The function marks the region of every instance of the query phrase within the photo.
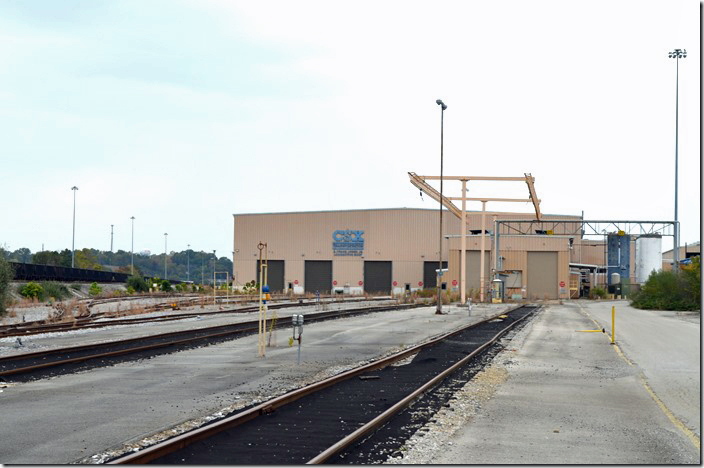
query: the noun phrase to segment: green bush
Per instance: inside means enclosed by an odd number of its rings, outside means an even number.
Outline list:
[[[605,289],[601,287],[597,286],[596,286],[592,288],[591,288],[589,293],[589,297],[590,299],[594,299],[598,298],[601,299],[605,298],[607,294]]]
[[[26,298],[32,299],[36,298],[39,300],[43,300],[44,296],[44,291],[41,285],[37,283],[33,282],[28,283],[19,287],[19,294]]]
[[[126,284],[128,289],[132,288],[133,292],[149,292],[149,286],[143,277],[139,276],[130,276],[128,279]]]
[[[684,266],[678,271],[661,271],[652,273],[639,292],[633,295],[631,305],[636,308],[643,309],[666,310],[700,310],[701,290],[701,274],[699,257],[696,257],[689,266]]]
[[[43,282],[39,284],[43,289],[44,293],[39,299],[43,301],[51,297],[60,301],[72,297],[72,295],[67,287],[63,284],[56,282]]]
[[[172,287],[170,282],[168,280],[164,279],[159,283],[160,290],[164,292],[168,292],[172,291]]]
[[[70,288],[75,290],[77,291],[81,291],[82,289],[82,285],[79,283],[75,283],[70,285]]]
[[[93,282],[90,286],[89,290],[89,294],[93,296],[99,295],[102,291],[102,288],[95,282]]]
[[[9,291],[10,283],[14,276],[14,270],[3,254],[4,250],[0,249],[0,316],[6,315],[7,311],[6,307],[9,301]]]

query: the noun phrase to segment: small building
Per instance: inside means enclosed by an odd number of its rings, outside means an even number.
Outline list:
[[[680,261],[701,255],[701,249],[700,242],[698,241],[693,243],[681,245],[678,251]],[[674,261],[674,248],[662,253],[662,267],[664,271],[671,271]]]

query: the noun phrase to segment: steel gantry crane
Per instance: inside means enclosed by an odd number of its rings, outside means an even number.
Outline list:
[[[453,214],[461,219],[461,225],[460,284],[461,304],[466,303],[466,234],[467,230],[466,201],[482,201],[480,271],[480,301],[484,302],[484,295],[486,278],[484,274],[485,228],[485,221],[486,203],[490,201],[503,202],[532,202],[535,210],[536,220],[540,221],[541,217],[540,208],[540,201],[537,197],[534,185],[535,179],[531,174],[525,173],[523,177],[499,177],[477,176],[442,176],[442,180],[454,180],[461,181],[462,185],[461,197],[448,197],[443,195],[426,182],[432,180],[440,180],[441,176],[421,176],[409,171],[410,182],[416,187],[444,206]],[[522,181],[527,184],[530,198],[526,199],[480,197],[467,197],[467,181]],[[462,201],[460,210],[452,201]]]

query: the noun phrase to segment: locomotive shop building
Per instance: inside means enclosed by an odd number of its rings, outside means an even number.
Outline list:
[[[234,214],[233,273],[236,288],[259,278],[259,243],[266,243],[268,252],[268,283],[272,292],[361,294],[365,292],[395,294],[426,288],[436,288],[439,244],[439,209],[394,208],[390,209],[244,214]],[[604,263],[604,242],[550,235],[513,236],[500,235],[500,271],[505,284],[505,297],[519,296],[530,299],[566,299],[574,295],[574,265],[592,266]],[[466,247],[466,294],[477,299],[481,286],[481,232],[484,228],[484,291],[488,294],[495,271],[494,219],[531,220],[535,214],[486,211],[482,227],[482,212],[468,211]],[[460,290],[460,219],[443,209],[443,268],[449,269],[442,278],[442,289]],[[581,216],[543,215],[543,220],[581,221]]]

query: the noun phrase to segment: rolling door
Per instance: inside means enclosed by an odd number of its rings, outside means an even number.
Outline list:
[[[318,291],[322,294],[326,294],[330,292],[332,287],[332,261],[312,261],[306,260],[304,267],[304,283],[305,291],[308,292],[314,293]]]
[[[558,299],[558,252],[527,252],[527,294],[529,298],[536,299]]]
[[[392,261],[364,261],[364,291],[371,293],[381,293],[388,294],[392,287]]]
[[[480,266],[481,252],[475,250],[471,251],[469,249],[466,253],[466,285],[467,291],[479,292],[480,290],[481,277],[480,272],[481,271]],[[491,282],[490,273],[491,268],[490,261],[491,255],[489,251],[485,251],[484,254],[485,261],[484,262],[485,285],[487,285]],[[459,250],[458,253],[458,266],[461,261]],[[485,288],[485,293],[487,292]]]
[[[268,269],[267,276],[270,292],[282,292],[284,289],[284,260],[268,260]],[[255,282],[258,283],[259,279],[260,261],[257,259],[256,270],[256,277]]]
[[[423,275],[423,289],[433,289],[437,287],[437,275],[436,271],[438,267],[438,261],[425,261],[423,267],[424,268]],[[448,262],[443,260],[442,265],[443,269],[448,268]]]

